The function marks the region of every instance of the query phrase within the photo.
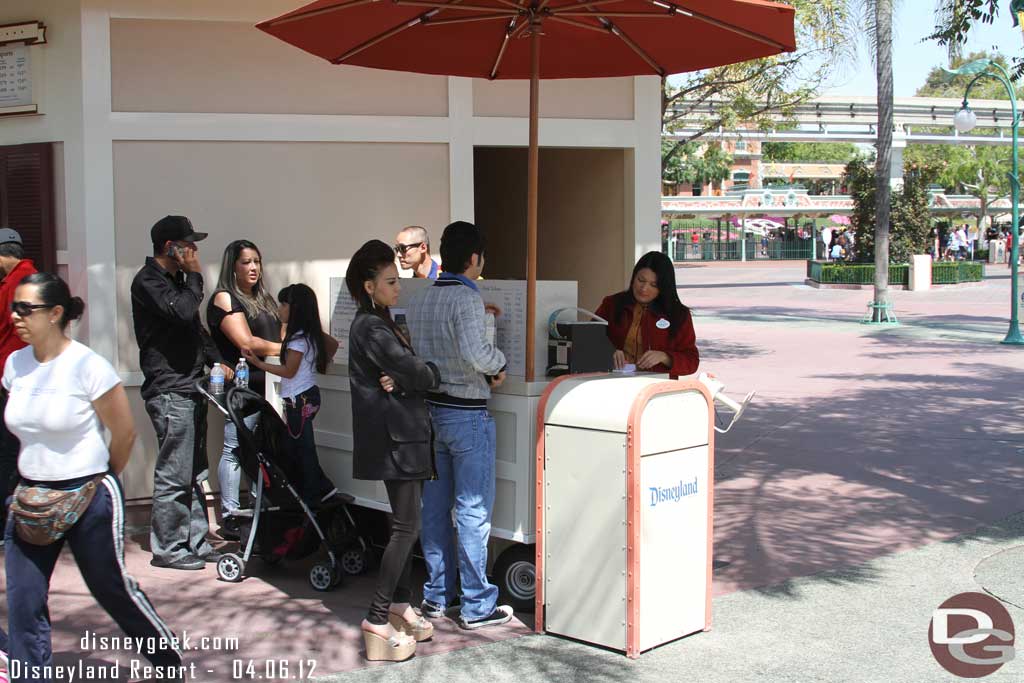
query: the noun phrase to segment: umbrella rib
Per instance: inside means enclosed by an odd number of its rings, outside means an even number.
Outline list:
[[[547,11],[552,15],[558,14],[565,10],[580,9],[602,5],[616,3],[620,3],[626,0],[585,0],[581,2],[576,2],[551,8]]]
[[[565,18],[558,16],[551,16],[550,19],[557,22],[566,24],[581,28],[599,32],[603,34],[607,34],[611,32],[607,27],[590,24],[580,21]]]
[[[371,38],[352,48],[336,58],[329,60],[332,64],[340,64],[363,51],[380,43],[412,27],[426,23],[430,19],[443,10],[436,8],[427,11],[412,19],[406,21],[388,30],[383,33]],[[451,5],[457,4],[461,0],[452,0]]]
[[[605,18],[603,13],[592,8],[587,8],[589,14],[595,16],[607,27],[610,32],[618,37],[660,76],[665,78],[666,70],[662,67],[634,41],[613,22]]]
[[[269,27],[295,22],[353,6],[367,4],[378,0],[344,0],[333,5],[299,12],[282,18],[270,20],[264,24]]]
[[[672,14],[657,12],[606,12],[602,11],[599,16],[606,17],[619,17],[642,18],[671,18]],[[560,12],[552,11],[551,16],[593,16],[592,13],[585,11],[572,11]]]
[[[490,72],[489,78],[492,80],[496,77],[499,67],[503,58],[512,34],[516,27],[517,18],[510,19],[510,21],[504,35],[494,63]]]
[[[502,13],[501,14],[483,15],[433,20],[423,23],[427,27],[438,25],[446,25],[475,22],[486,21],[498,19],[504,20],[508,18],[508,14]]]
[[[751,39],[771,46],[785,52],[790,51],[789,47],[770,38],[701,13],[695,10],[686,8],[664,0],[649,0],[652,4],[666,9],[673,14],[680,14]]]
[[[433,2],[429,0],[394,0],[394,4],[402,6],[418,6],[445,9],[465,10],[468,11],[481,12],[500,13],[506,16],[516,16],[520,11],[511,9],[505,10],[498,7],[491,6],[460,4],[454,7],[447,3],[437,2]]]
[[[667,71],[663,68],[634,41],[617,26],[613,22],[608,21],[610,31],[619,38],[654,70],[659,76],[664,77]]]

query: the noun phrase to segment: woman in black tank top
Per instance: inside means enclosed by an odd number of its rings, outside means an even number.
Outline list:
[[[225,250],[217,289],[208,304],[207,321],[212,337],[226,364],[235,365],[241,357],[240,348],[250,349],[259,358],[280,355],[282,332],[276,301],[268,293],[263,280],[261,253],[256,245],[247,240],[238,240],[229,244]],[[219,535],[226,538],[237,538],[237,520],[232,517],[240,507],[239,496],[241,473],[237,452],[238,445],[237,428],[228,420],[225,424],[224,445],[218,467],[221,496],[222,523]],[[256,368],[250,368],[249,388],[261,395],[265,394],[265,372]],[[246,426],[253,429],[257,416],[246,417]]]

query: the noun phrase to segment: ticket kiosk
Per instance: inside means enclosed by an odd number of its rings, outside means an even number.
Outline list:
[[[674,380],[652,375],[626,376],[611,374],[567,376],[551,382],[538,408],[537,489],[536,493],[537,551],[536,630],[561,635],[625,652],[630,657],[677,638],[710,628],[714,449],[714,389],[693,378]]]

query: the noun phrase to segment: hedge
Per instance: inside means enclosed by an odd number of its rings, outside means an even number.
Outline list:
[[[842,284],[871,285],[874,281],[875,266],[871,264],[852,264],[832,263],[808,260],[807,277],[813,281],[825,284]],[[978,262],[963,261],[959,262],[932,262],[932,284],[956,284],[966,282],[980,282],[984,277],[984,263]],[[895,264],[889,266],[889,285],[907,285],[909,276],[909,264]]]

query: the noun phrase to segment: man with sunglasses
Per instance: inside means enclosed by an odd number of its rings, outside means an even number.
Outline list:
[[[27,345],[15,333],[11,317],[11,306],[18,283],[26,276],[37,272],[31,260],[25,258],[22,239],[19,233],[9,228],[2,228],[0,232],[0,275],[3,279],[0,283],[0,372],[6,363],[7,357],[15,351]],[[2,418],[7,402],[7,392],[0,389],[0,523],[6,523],[7,507],[3,503],[12,493],[17,480],[17,461],[20,445],[18,439],[9,432]]]
[[[438,279],[439,265],[432,258],[430,254],[430,246],[428,232],[421,226],[407,226],[398,233],[394,248],[402,269],[412,270],[414,278],[427,278],[433,280]]]
[[[157,436],[158,450],[155,468],[150,540],[153,566],[183,570],[198,570],[220,558],[206,538],[209,528],[202,482],[207,479],[206,428],[207,404],[194,386],[205,374],[205,367],[220,364],[229,380],[234,371],[223,362],[209,335],[200,322],[200,309],[204,294],[197,242],[207,238],[207,233],[196,232],[188,217],[170,215],[157,221],[151,229],[153,254],[134,278],[131,288],[133,324],[140,351],[140,363],[145,379],[140,391]]]

